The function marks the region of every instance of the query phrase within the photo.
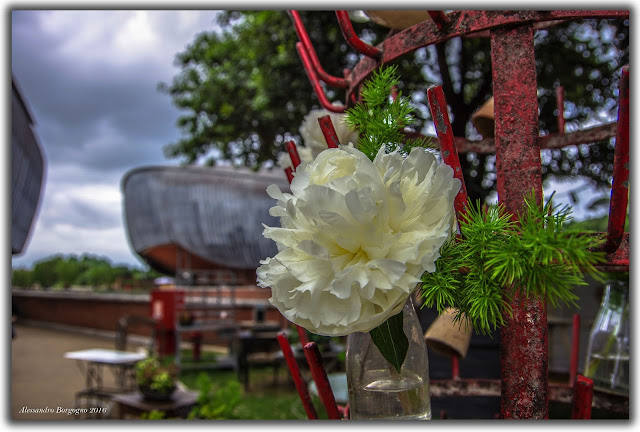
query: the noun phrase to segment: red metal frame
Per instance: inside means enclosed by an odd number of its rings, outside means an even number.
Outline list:
[[[443,42],[456,37],[470,37],[482,34],[490,34],[495,108],[496,138],[474,142],[449,134],[445,122],[446,104],[444,97],[431,108],[444,157],[455,159],[454,152],[496,153],[498,199],[515,215],[521,210],[524,196],[533,187],[537,201],[542,199],[540,148],[559,148],[582,143],[588,143],[616,136],[616,144],[610,215],[606,245],[600,249],[607,253],[606,269],[624,271],[629,270],[629,234],[623,232],[628,201],[629,122],[628,67],[624,67],[620,88],[618,122],[572,133],[564,133],[564,95],[562,87],[557,89],[558,133],[539,138],[538,124],[535,63],[533,52],[533,29],[540,25],[585,18],[629,18],[629,10],[490,11],[462,10],[445,13],[429,13],[433,21],[428,20],[392,35],[375,47],[365,43],[357,37],[345,11],[335,11],[346,41],[357,51],[365,55],[351,71],[345,71],[347,86],[346,106],[330,106],[318,79],[319,73],[306,50],[297,47],[309,79],[322,105],[334,112],[342,112],[357,101],[361,84],[372,72],[383,64],[390,64],[421,47]],[[512,305],[513,315],[501,331],[501,417],[506,418],[548,418],[548,400],[567,398],[566,387],[549,386],[547,375],[548,350],[546,308],[545,302],[516,300]],[[596,391],[593,402],[612,410],[621,405],[628,407],[628,397],[616,401],[610,396],[599,396]],[[578,377],[573,394],[574,407],[584,399],[581,389],[585,381]],[[457,380],[468,391],[481,381]]]

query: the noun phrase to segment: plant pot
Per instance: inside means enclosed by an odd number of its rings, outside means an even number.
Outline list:
[[[151,388],[147,386],[139,386],[139,389],[143,396],[145,400],[152,401],[158,401],[156,402],[164,401],[168,401],[172,400],[173,395],[176,389],[175,383],[171,388],[163,391],[159,391]]]

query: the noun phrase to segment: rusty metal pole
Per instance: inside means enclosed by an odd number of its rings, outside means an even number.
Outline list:
[[[527,23],[517,26],[502,27],[491,31],[491,48],[494,95],[496,161],[498,198],[510,213],[516,214],[522,211],[524,197],[534,188],[536,200],[542,200],[541,167],[538,118],[537,88],[532,23]],[[546,305],[544,301],[521,299],[516,299],[512,302],[513,313],[501,331],[501,417],[505,419],[548,419],[548,342]]]

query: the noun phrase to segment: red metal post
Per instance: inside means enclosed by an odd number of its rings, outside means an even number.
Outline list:
[[[319,78],[319,79],[332,86],[342,88],[348,88],[348,82],[346,79],[330,75],[322,67],[303,23],[298,12],[294,10],[290,10],[289,13],[293,20],[295,29],[299,39],[303,44],[310,61]]]
[[[573,387],[573,395],[571,419],[591,419],[591,414],[593,398],[593,380],[579,374]]]
[[[319,118],[318,121],[321,130],[329,148],[337,148],[340,143],[336,132],[329,115],[326,115]]]
[[[564,87],[558,86],[556,89],[556,102],[558,113],[557,119],[558,129],[558,133],[563,134],[565,131],[564,104]]]
[[[326,109],[332,112],[343,113],[346,108],[342,105],[333,105],[327,98],[315,72],[308,54],[302,42],[296,42],[296,48],[303,65],[308,78],[312,86],[321,105]]]
[[[431,114],[433,120],[440,145],[441,153],[443,159],[445,163],[453,168],[455,177],[461,181],[461,187],[454,201],[454,205],[458,218],[467,211],[467,193],[462,171],[455,143],[455,139],[449,118],[447,105],[441,85],[428,88],[427,92]]]
[[[380,59],[382,55],[382,50],[363,41],[358,37],[353,27],[347,11],[345,10],[337,10],[336,13],[339,25],[347,43],[358,52],[363,54],[368,57],[375,59]]]
[[[492,70],[494,93],[497,190],[499,199],[510,213],[516,214],[522,211],[525,196],[533,189],[538,203],[542,198],[541,163],[538,136],[537,88],[532,23],[526,23],[520,26],[498,28],[491,31]],[[542,300],[516,298],[511,305],[513,312],[501,330],[501,417],[505,419],[548,419],[548,344],[546,303]]]
[[[293,176],[293,171],[291,167],[288,167],[284,169],[286,175],[289,183],[291,183],[293,179],[294,175]]]
[[[325,407],[329,419],[341,419],[341,415],[335,400],[332,389],[325,370],[320,352],[315,342],[308,342],[304,347],[304,352],[320,397]]]
[[[607,240],[606,247],[608,252],[613,252],[620,246],[624,232],[624,226],[626,219],[626,214],[628,201],[629,185],[629,67],[628,65],[623,68],[619,89],[619,105],[614,162],[613,178],[607,234]]]
[[[302,327],[298,325],[296,325],[297,330],[300,342],[302,346],[306,345],[309,342],[307,334],[305,329]]]
[[[278,332],[277,338],[286,362],[303,405],[308,418],[311,419],[318,419],[317,414],[312,402],[311,398],[308,392],[306,384],[303,379],[289,343],[285,333],[283,332]]]
[[[292,162],[294,172],[297,167],[301,161],[294,141],[289,141],[285,143],[285,147],[289,154]]]
[[[570,364],[569,373],[569,385],[573,386],[576,379],[579,361],[580,332],[580,314],[577,313],[573,315],[572,328],[572,344]]]
[[[459,358],[458,356],[454,354],[451,358],[452,374],[452,379],[454,380],[458,380],[460,379],[459,368]]]

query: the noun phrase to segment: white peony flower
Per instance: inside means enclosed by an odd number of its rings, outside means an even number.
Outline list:
[[[279,253],[262,261],[257,271],[258,285],[272,290],[270,301],[289,320],[316,334],[338,336],[358,331],[367,332],[401,311],[408,297],[416,287],[423,272],[433,272],[440,248],[455,225],[453,201],[461,186],[448,165],[438,163],[433,155],[420,148],[414,148],[406,159],[396,152],[387,155],[382,148],[373,162],[352,146],[341,145],[339,149],[328,149],[320,153],[312,163],[301,163],[291,184],[291,194],[282,192],[276,185],[270,185],[266,192],[278,202],[269,213],[280,218],[281,227],[265,227],[264,236],[276,241]]]
[[[318,122],[318,118],[329,115],[337,135],[339,142],[343,144],[353,143],[357,143],[358,133],[350,128],[345,122],[346,114],[334,113],[325,109],[311,110],[305,117],[299,130],[303,139],[305,146],[311,149],[314,157],[328,148],[323,134]]]

